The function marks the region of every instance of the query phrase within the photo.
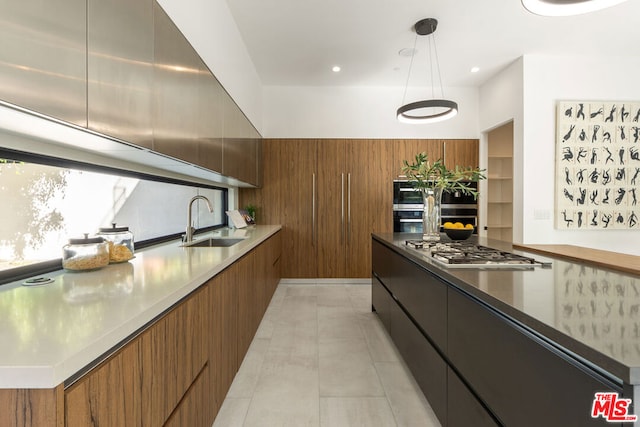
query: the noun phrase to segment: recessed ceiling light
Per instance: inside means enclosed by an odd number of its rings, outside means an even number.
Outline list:
[[[619,4],[627,0],[521,0],[524,7],[531,12],[538,15],[547,16],[564,16],[577,15],[595,11]]]
[[[341,71],[341,67],[336,65],[332,67],[332,71],[335,73],[337,73]]]
[[[479,72],[480,68],[476,66],[475,66],[471,68],[470,71],[471,73],[475,73]]]

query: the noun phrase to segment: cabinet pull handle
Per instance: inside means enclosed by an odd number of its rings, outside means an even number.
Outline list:
[[[348,230],[347,239],[350,244],[351,240],[351,173],[348,173],[347,186],[347,220]]]
[[[443,144],[443,162],[446,166],[446,141],[444,141]]]
[[[341,243],[344,243],[344,237],[345,217],[344,194],[344,173],[342,173],[341,176]]]
[[[316,175],[314,172],[312,175],[312,246],[316,247],[315,246],[316,242]]]

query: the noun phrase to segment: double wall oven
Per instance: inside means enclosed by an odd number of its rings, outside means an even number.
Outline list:
[[[411,181],[399,179],[393,181],[393,214],[394,232],[399,232],[422,233],[422,222],[423,202],[421,192],[414,187]],[[446,222],[460,222],[464,224],[472,224],[474,227],[474,233],[477,233],[477,216],[478,206],[476,201],[473,196],[463,194],[460,192],[444,192],[442,196],[441,205],[441,226]],[[473,182],[469,184],[477,189],[477,183]]]

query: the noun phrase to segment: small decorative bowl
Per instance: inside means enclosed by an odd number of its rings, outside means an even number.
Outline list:
[[[444,228],[444,230],[446,234],[450,239],[455,240],[465,240],[469,238],[472,234],[474,230],[474,228],[466,228],[462,229],[450,228]]]

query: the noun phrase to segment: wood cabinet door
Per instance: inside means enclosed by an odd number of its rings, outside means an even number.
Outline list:
[[[212,402],[208,399],[208,393],[210,376],[209,372],[210,366],[205,364],[205,366],[190,387],[163,427],[210,427],[214,419],[209,417],[209,412],[206,410],[211,406]]]
[[[256,270],[256,259],[255,252],[251,252],[238,261],[234,267],[233,274],[238,291],[238,365],[240,365],[254,337],[259,321],[257,311],[257,300],[258,300],[255,268]]]
[[[346,149],[347,181],[347,215],[346,244],[347,256],[346,277],[357,278],[365,278],[371,275],[371,232],[393,232],[392,215],[393,172],[391,167],[393,158],[393,143],[388,140],[348,140]]]
[[[443,146],[444,152],[443,157],[447,168],[454,168],[456,165],[462,167],[478,167],[479,163],[479,141],[476,139],[463,139],[459,140],[451,140],[443,141]]]
[[[139,342],[135,340],[127,345],[115,355],[74,384],[65,393],[65,411],[66,427],[109,426],[142,426],[141,409],[140,403],[142,399],[140,353]]]
[[[275,184],[281,187],[281,205],[279,222],[283,224],[282,247],[283,251],[286,255],[282,261],[282,269],[283,277],[292,278],[316,278],[318,273],[316,260],[318,243],[318,236],[320,229],[318,216],[319,208],[319,179],[317,169],[316,140],[279,140],[270,142],[279,146],[279,153],[281,157],[281,168],[275,177]]]
[[[45,426],[60,427],[64,426],[64,386],[60,385],[52,389],[0,389],[0,409],[2,414],[0,417],[0,427],[36,427]]]
[[[319,142],[317,151],[318,159],[317,210],[317,236],[318,278],[330,278],[345,277],[347,229],[347,172],[345,162],[346,141],[338,139],[328,139]]]
[[[143,425],[160,426],[164,424],[207,362],[209,346],[205,332],[208,326],[208,305],[207,288],[203,287],[159,320],[140,336],[143,372],[142,370],[142,413]]]
[[[394,155],[393,168],[392,172],[394,177],[398,177],[402,175],[401,169],[403,165],[403,161],[406,160],[411,164],[414,160],[416,155],[423,152],[427,153],[429,159],[433,161],[443,158],[443,147],[442,140],[428,139],[405,139],[403,140],[397,140],[389,141],[393,143]]]
[[[222,404],[239,368],[238,345],[238,290],[237,281],[234,276],[238,269],[232,265],[221,273],[209,281],[208,285],[210,317],[209,321],[208,336],[210,346],[209,355],[209,391],[210,398],[208,404],[212,406],[211,421],[215,418]]]

